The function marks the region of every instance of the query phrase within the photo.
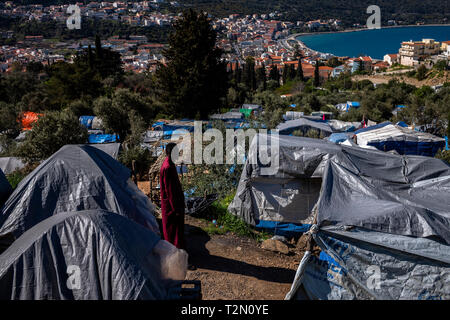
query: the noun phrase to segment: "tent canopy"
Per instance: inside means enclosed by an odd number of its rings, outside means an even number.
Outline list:
[[[330,160],[326,168],[320,197],[318,203],[318,225],[332,224],[357,226],[376,231],[409,236],[438,238],[450,245],[450,198],[448,193],[450,189],[450,166],[441,160],[433,158],[414,156],[403,157],[390,154],[386,154],[382,157],[373,157],[370,152],[360,149],[343,147],[343,150]]]
[[[317,219],[318,229],[313,235],[315,242],[322,250],[319,257],[313,255],[306,261],[302,283],[302,290],[297,291],[297,298],[322,299],[446,299],[450,299],[450,288],[448,284],[450,277],[450,165],[440,160],[426,157],[393,155],[385,153],[382,157],[373,157],[370,151],[354,148],[343,147],[342,151],[329,159],[325,167],[321,193],[317,206]]]
[[[323,168],[327,159],[341,150],[340,146],[326,140],[280,135],[274,135],[256,134],[252,141],[249,150],[249,155],[242,172],[235,197],[228,207],[230,212],[240,217],[249,224],[256,225],[261,221],[269,221],[303,223],[309,223],[308,220],[311,216],[311,210],[319,196]],[[274,148],[278,153],[273,155],[272,159],[279,159],[278,164],[272,163],[265,165],[260,162],[253,163],[249,160],[260,154],[260,150],[265,146],[260,142],[276,143],[280,148]],[[266,175],[263,171],[265,167],[275,167],[275,172]]]
[[[361,146],[373,146],[380,150],[386,151],[394,150],[400,154],[411,155],[421,155],[434,157],[438,150],[445,148],[445,140],[441,138],[428,133],[416,131],[399,125],[395,125],[389,122],[385,122],[380,124],[361,129],[355,132],[357,136],[357,144]]]
[[[21,169],[25,167],[25,165],[21,159],[16,157],[0,157],[0,168],[3,172],[5,174],[9,174],[17,170]]]
[[[277,128],[281,135],[287,135],[292,134],[295,130],[300,130],[304,133],[310,130],[316,130],[320,133],[328,136],[334,132],[327,123],[315,121],[304,118],[299,118],[301,119],[289,120],[278,125]]]
[[[151,251],[160,240],[159,236],[131,220],[117,214],[101,210],[89,210],[91,211],[66,212],[50,217],[31,228],[15,241],[0,257],[0,299],[10,299],[33,300],[38,299],[61,300],[108,300],[163,299],[173,298],[170,288],[174,285],[173,281],[163,280],[161,276],[159,258]]]
[[[66,145],[41,164],[23,180],[19,184],[2,209],[0,219],[0,237],[12,233],[16,238],[35,225],[51,216],[62,212],[84,210],[103,209],[123,215],[149,228],[159,234],[159,229],[153,214],[153,206],[145,195],[130,181],[130,170],[99,149],[88,145]]]

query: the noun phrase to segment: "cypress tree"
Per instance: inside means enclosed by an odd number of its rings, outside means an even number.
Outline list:
[[[299,59],[298,68],[297,66],[296,75],[297,79],[301,81],[304,81],[303,69],[302,68],[301,59]]]
[[[296,76],[296,73],[295,66],[292,64],[289,65],[288,74],[288,79],[290,80],[294,80]]]
[[[90,69],[92,70],[94,67],[94,59],[93,57],[91,45],[89,45],[88,48],[88,64]]]
[[[165,65],[159,65],[155,77],[158,100],[164,105],[166,113],[178,117],[186,117],[193,118],[197,115],[203,119],[207,118],[208,114],[220,107],[222,99],[226,95],[228,88],[228,77],[225,64],[221,59],[223,51],[216,46],[217,33],[213,28],[206,14],[189,9],[183,12],[182,16],[172,26],[172,32],[169,37],[168,48],[162,52],[169,62]]]
[[[264,92],[266,89],[267,82],[266,79],[266,74],[265,67],[263,66],[259,68],[258,68],[256,73],[257,77],[257,85],[258,87],[262,86]]]
[[[287,83],[288,79],[288,68],[290,68],[286,65],[284,65],[282,75],[283,86],[284,85]]]
[[[319,87],[320,83],[320,79],[319,66],[319,62],[317,59],[316,61],[314,73],[314,85],[315,87]]]
[[[279,85],[279,73],[277,65],[272,65],[269,75],[270,80],[275,80]]]
[[[101,58],[102,60],[102,49],[100,37],[97,35],[96,34],[95,41],[95,48],[96,58],[100,60]]]

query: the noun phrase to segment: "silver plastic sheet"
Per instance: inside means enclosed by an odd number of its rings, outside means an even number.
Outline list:
[[[152,251],[156,244],[160,241],[160,237],[146,228],[118,214],[100,210],[59,213],[39,223],[27,231],[12,244],[0,257],[0,299],[39,300],[43,299],[56,300],[105,300],[168,299],[173,298],[170,288],[175,284],[170,280],[162,280],[159,259]]]
[[[0,221],[0,237],[11,233],[17,238],[27,230],[49,217],[62,212],[101,209],[111,211],[127,217],[159,234],[159,227],[153,214],[153,206],[145,195],[130,180],[130,170],[99,149],[88,145],[66,145],[42,163],[22,181],[18,185],[1,210]]]

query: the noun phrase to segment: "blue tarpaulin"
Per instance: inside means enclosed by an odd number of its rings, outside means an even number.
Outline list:
[[[445,138],[445,150],[447,150],[448,152],[449,148],[448,141],[448,136],[443,137]]]
[[[347,102],[346,108],[346,112],[348,112],[350,108],[358,108],[360,107],[360,103],[358,102],[349,102],[351,101]]]
[[[401,121],[399,122],[397,122],[396,125],[403,127],[408,127],[408,126],[405,122]]]
[[[95,116],[80,116],[79,120],[81,125],[82,125],[88,129],[92,129],[92,123]]]
[[[379,150],[387,152],[393,150],[397,151],[400,155],[419,155],[423,156],[434,157],[437,152],[445,147],[445,142],[443,141],[428,142],[408,141],[400,140],[402,141],[389,141],[385,140],[387,141],[369,142],[367,145],[375,147]]]
[[[156,130],[163,131],[164,133],[163,139],[170,139],[173,133],[176,131],[179,133],[181,129],[185,130],[189,132],[194,132],[194,126],[189,124],[185,125],[171,124],[167,124],[163,122],[156,122],[151,126]]]
[[[333,133],[328,137],[326,138],[330,141],[336,143],[340,143],[345,141],[349,139],[349,135],[346,133]]]
[[[355,130],[355,134],[357,134],[369,131],[376,129],[382,128],[388,125],[393,124],[391,122],[387,121],[373,126],[365,127],[367,128],[362,128],[356,131]]]
[[[256,223],[255,228],[264,230],[273,234],[288,237],[297,237],[306,232],[310,229],[311,225],[309,224],[298,224],[281,222],[273,221],[261,220],[257,220]]]
[[[88,137],[88,142],[92,144],[105,143],[109,143],[118,142],[119,140],[119,136],[115,134],[90,134]]]

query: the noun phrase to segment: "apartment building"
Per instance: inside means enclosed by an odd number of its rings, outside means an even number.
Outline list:
[[[432,55],[436,55],[439,54],[440,48],[440,43],[435,41],[432,39],[424,39],[421,41],[410,41],[402,42],[401,47],[399,51],[399,60],[400,64],[408,66],[414,66],[419,64],[421,60]]]

